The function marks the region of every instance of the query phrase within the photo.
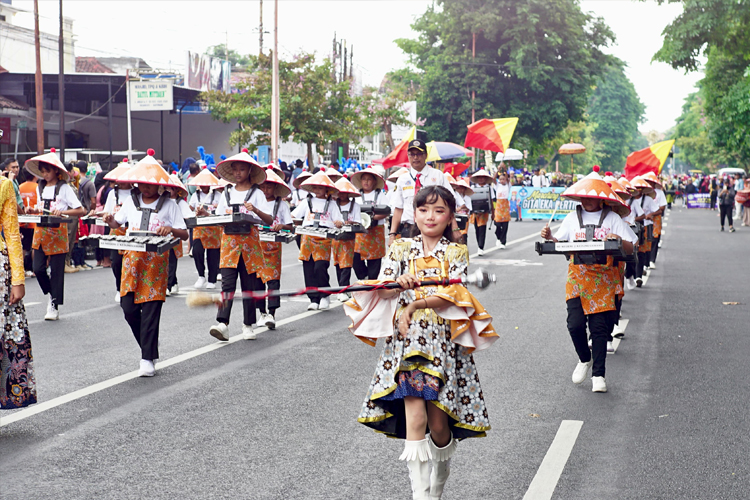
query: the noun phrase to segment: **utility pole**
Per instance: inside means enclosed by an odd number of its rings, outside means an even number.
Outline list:
[[[279,62],[278,53],[278,0],[274,0],[274,44],[273,53],[272,98],[271,148],[271,162],[276,164],[278,159],[280,116]]]
[[[59,74],[58,78],[59,108],[60,149],[60,157],[63,162],[65,161],[65,149],[66,145],[65,130],[65,100],[64,77],[64,34],[63,11],[63,0],[59,0]]]
[[[130,163],[132,160],[132,135],[131,112],[130,87],[130,80],[129,71],[131,70],[126,70],[126,99],[127,103],[126,107],[127,117],[127,125],[128,147],[128,159]],[[180,115],[180,125],[181,123],[181,113]],[[181,155],[181,149],[180,152]]]
[[[44,114],[43,83],[41,69],[40,42],[39,15],[38,0],[34,0],[35,39],[35,55],[36,61],[35,84],[35,98],[37,134],[37,151],[39,155],[44,154]]]
[[[229,61],[229,57],[228,40],[228,31],[229,30],[225,31],[225,57],[226,61]]]
[[[263,55],[263,0],[260,0],[260,15],[259,38],[259,55]]]
[[[475,123],[475,91],[473,88],[472,93],[472,102],[471,119],[471,123]],[[472,33],[472,60],[474,61],[476,54],[476,33]],[[476,161],[477,163],[476,154],[476,147],[472,148],[474,154],[472,160],[472,170],[476,170]]]

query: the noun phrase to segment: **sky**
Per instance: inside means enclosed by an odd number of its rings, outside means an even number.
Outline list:
[[[181,70],[185,65],[187,51],[205,52],[209,47],[225,43],[240,53],[257,53],[259,45],[260,5],[259,0],[105,0],[63,0],[64,15],[73,18],[77,56],[139,56],[154,68]],[[289,57],[301,51],[314,52],[320,56],[330,55],[334,35],[353,47],[355,68],[360,71],[365,85],[378,85],[386,72],[407,65],[407,59],[395,43],[395,39],[416,37],[409,25],[432,3],[426,0],[279,0],[279,43],[281,57]],[[661,32],[681,11],[681,5],[625,0],[581,0],[582,9],[604,19],[617,36],[616,43],[605,50],[628,63],[626,72],[646,107],[645,121],[638,127],[645,133],[653,129],[662,132],[673,126],[686,96],[694,90],[695,83],[703,76],[699,73],[686,74],[663,63],[651,62],[651,58],[661,45]],[[40,0],[41,30],[57,33],[58,0]],[[263,8],[264,46],[266,52],[273,44],[274,1],[264,0]],[[33,11],[32,0],[13,0],[13,6]],[[17,23],[33,27],[32,15],[22,15]]]

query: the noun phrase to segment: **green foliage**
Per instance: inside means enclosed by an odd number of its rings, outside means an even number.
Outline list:
[[[250,64],[250,56],[241,55],[231,48],[228,52],[228,59],[227,57],[226,44],[220,44],[212,47],[210,54],[208,55],[230,61],[232,68],[238,67],[245,67]]]
[[[577,122],[583,118],[591,89],[613,59],[601,52],[615,37],[602,20],[583,13],[575,0],[437,0],[411,27],[420,34],[416,40],[401,39],[396,42],[410,57],[413,65],[421,71],[418,113],[426,119],[425,128],[431,139],[463,142],[471,116],[472,103],[471,94],[475,92],[475,118],[515,116],[520,118],[513,145],[526,144],[539,144],[557,135],[572,121]],[[476,58],[472,58],[472,36],[476,34]]]

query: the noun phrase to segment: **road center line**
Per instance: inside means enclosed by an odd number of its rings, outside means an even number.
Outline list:
[[[518,243],[525,241],[529,239],[537,237],[541,238],[540,231],[536,232],[509,242],[506,245],[506,247]],[[491,252],[502,250],[498,247],[493,247],[488,249],[484,250],[484,256]],[[479,257],[479,253],[477,253],[470,255],[470,259],[477,257]],[[561,224],[555,226],[551,226],[551,229],[557,229]]]
[[[563,420],[557,433],[526,493],[522,500],[547,500],[551,499],[560,477],[571,453],[583,424],[583,421]]]

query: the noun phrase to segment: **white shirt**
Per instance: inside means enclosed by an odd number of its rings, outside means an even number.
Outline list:
[[[542,175],[535,175],[533,176],[532,177],[532,186],[535,187],[539,188],[543,187]]]
[[[176,202],[179,208],[180,208],[181,214],[183,218],[190,218],[195,217],[195,214],[188,203],[184,199],[180,198]]]
[[[121,225],[127,223],[130,231],[137,231],[146,230],[154,232],[161,227],[171,227],[175,229],[187,229],[180,209],[174,200],[167,199],[158,213],[152,213],[149,220],[149,227],[146,229],[140,227],[142,212],[135,207],[132,197],[128,196],[123,202],[121,208],[114,216],[115,220]],[[142,194],[138,195],[141,208],[156,209],[159,199],[147,204],[143,202]]]
[[[375,205],[388,205],[388,196],[382,189],[376,196],[376,189],[368,193],[361,192],[361,197],[356,201],[361,204],[368,203],[372,203]],[[372,220],[371,225],[372,227],[382,225],[386,223],[387,218],[379,220]]]
[[[293,217],[299,219],[303,219],[302,226],[314,226],[315,212],[321,213],[319,221],[320,226],[331,228],[335,228],[335,221],[343,221],[343,217],[339,209],[338,203],[334,198],[330,201],[327,212],[323,213],[327,200],[315,197],[311,200],[313,210],[311,213],[307,200],[303,200],[292,212]]]
[[[361,211],[360,206],[355,199],[351,210],[348,215],[347,222],[361,223]],[[343,211],[348,210],[352,202],[351,200],[342,205],[339,204],[339,209],[343,216]]]
[[[44,189],[41,196],[39,192],[39,185],[37,185],[37,208],[40,209],[44,207],[44,200],[53,200],[50,204],[50,210],[52,211],[57,210],[64,211],[81,207],[80,201],[71,187],[67,184],[62,185],[56,199],[55,196],[55,185],[48,184]]]
[[[108,193],[104,208],[104,212],[109,213],[116,213],[120,208],[124,200],[131,197],[131,189],[125,189],[114,188]],[[117,189],[117,196],[115,190]]]
[[[472,207],[471,196],[467,194],[467,195],[462,196],[464,203],[464,204],[468,209],[470,212],[472,209]]]
[[[632,243],[637,243],[637,237],[628,224],[624,222],[622,218],[613,211],[610,211],[605,218],[601,226],[594,231],[594,239],[599,240],[604,240],[608,235],[613,234],[620,236],[623,241],[628,241]],[[566,215],[554,236],[558,241],[575,241],[586,240],[586,230],[580,226],[577,215],[577,211],[574,210]],[[597,225],[602,213],[601,209],[595,212],[588,212],[584,210],[582,213],[582,220],[584,225]]]
[[[511,187],[510,184],[505,184],[505,185],[497,183],[495,187],[496,197],[497,200],[501,200],[505,199],[506,200],[510,198]]]
[[[207,194],[203,193],[199,187],[193,194],[190,198],[189,204],[190,208],[194,209],[201,204],[210,206],[215,209],[218,205],[220,198],[224,196],[222,192],[220,192],[213,190]]]
[[[254,220],[251,222],[258,224],[263,224],[261,219],[247,210],[244,205],[246,196],[249,191],[238,191],[235,186],[228,187],[230,195],[230,204],[238,204],[242,205],[239,209],[240,213],[251,214]],[[262,211],[266,204],[265,196],[262,191],[257,187],[248,201],[255,207],[259,207]],[[224,215],[232,213],[232,207],[226,203],[226,193],[220,193],[220,198],[215,213],[217,215]]]
[[[635,225],[635,219],[643,215],[644,212],[640,204],[640,199],[635,199],[631,198],[627,203],[631,209],[631,213],[624,217],[623,216],[623,220],[630,225]]]
[[[648,215],[656,211],[660,208],[655,199],[649,196],[645,195],[639,199],[634,202],[634,204],[637,203],[641,206],[644,214]],[[647,219],[643,221],[645,226],[652,225],[653,221]]]
[[[293,187],[291,187],[292,193],[292,200],[291,202],[293,206],[297,206],[301,201],[306,199],[309,192],[302,189],[296,189]]]
[[[286,201],[282,199],[279,204],[278,211],[272,225],[280,224],[281,225],[293,224],[290,208]],[[276,200],[275,199],[269,200],[265,199],[265,204],[262,209],[264,212],[272,216]]]
[[[389,201],[392,208],[403,209],[401,219],[401,223],[414,223],[414,202],[416,178],[419,173],[422,187],[434,185],[439,185],[444,187],[449,190],[456,200],[456,208],[464,206],[464,199],[456,194],[442,172],[429,166],[425,166],[420,173],[411,168],[409,172],[400,176],[392,193]]]
[[[667,206],[667,202],[666,197],[662,189],[655,188],[656,196],[655,200],[658,206],[661,207],[665,207]]]

